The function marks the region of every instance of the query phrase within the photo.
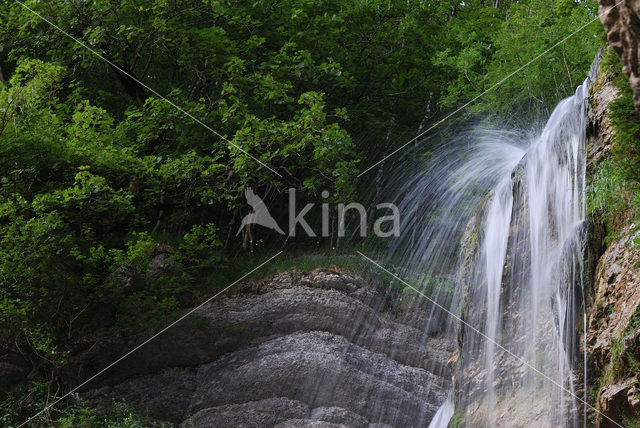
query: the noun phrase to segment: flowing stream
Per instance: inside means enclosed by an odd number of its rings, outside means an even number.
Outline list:
[[[446,427],[456,410],[470,426],[518,426],[527,425],[579,427],[587,422],[581,401],[586,383],[583,355],[579,352],[584,324],[583,268],[585,224],[585,143],[588,90],[597,70],[597,60],[587,79],[572,96],[560,102],[541,131],[529,133],[477,128],[460,135],[443,149],[431,155],[422,174],[408,168],[396,178],[397,203],[405,216],[402,235],[391,249],[390,259],[401,273],[416,279],[424,292],[450,310],[435,314],[430,322],[449,322],[450,334],[457,336],[459,351],[456,364],[454,390],[432,420],[430,428]]]

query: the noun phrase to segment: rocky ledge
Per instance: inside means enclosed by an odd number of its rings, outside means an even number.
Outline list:
[[[140,413],[173,426],[206,427],[385,427],[426,426],[451,388],[446,360],[456,344],[434,325],[426,329],[432,309],[423,303],[399,304],[399,294],[383,284],[371,285],[356,276],[325,270],[290,272],[278,274],[260,283],[247,282],[199,309],[193,315],[123,361],[101,382],[102,386],[85,394],[85,398],[94,401],[116,398],[125,401]],[[107,363],[118,351],[111,349],[94,350],[95,368]]]

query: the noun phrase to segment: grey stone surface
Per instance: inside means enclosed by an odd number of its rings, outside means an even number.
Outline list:
[[[244,349],[199,369],[197,376],[198,386],[188,412],[193,413],[204,408],[218,406],[226,402],[239,402],[256,401],[275,396],[284,396],[307,403],[312,407],[327,406],[341,407],[361,415],[371,422],[383,422],[400,426],[419,425],[430,419],[437,409],[435,404],[445,400],[447,382],[423,369],[402,365],[384,356],[352,344],[342,337],[326,332],[293,333],[265,343],[257,347]]]
[[[200,308],[193,317],[171,329],[129,357],[103,382],[104,386],[86,395],[90,398],[113,396],[124,399],[138,411],[155,419],[175,425],[199,427],[349,426],[356,427],[385,426],[383,427],[426,426],[450,388],[450,375],[445,361],[455,347],[453,338],[439,336],[437,327],[423,332],[419,327],[429,308],[414,304],[410,312],[393,307],[395,296],[384,286],[367,284],[355,276],[320,270],[312,272],[292,272],[279,274],[260,283],[241,284],[231,293]],[[110,354],[118,354],[122,350],[115,347]],[[106,361],[113,356],[101,356]]]
[[[276,428],[349,428],[349,426],[347,425],[315,420],[309,419],[292,419],[276,425]]]
[[[274,426],[291,419],[303,419],[309,416],[310,411],[307,405],[298,401],[280,397],[276,397],[258,401],[235,404],[230,404],[212,408],[207,408],[197,412],[185,420],[182,425],[185,428],[193,426],[204,427],[234,428],[265,427]]]
[[[355,413],[349,411],[341,407],[317,407],[311,413],[311,418],[322,421],[344,424],[356,428],[367,428],[369,425],[368,421],[363,417]]]

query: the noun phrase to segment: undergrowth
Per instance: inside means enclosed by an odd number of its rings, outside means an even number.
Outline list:
[[[164,426],[137,414],[125,404],[116,400],[99,406],[97,409],[87,407],[81,403],[61,403],[43,413],[29,422],[26,426],[33,427],[45,427],[68,428],[76,427],[89,428],[130,428],[159,427]],[[14,392],[7,395],[0,402],[0,426],[8,428],[16,428],[48,405],[49,401],[46,382],[33,382],[29,388],[20,392]]]

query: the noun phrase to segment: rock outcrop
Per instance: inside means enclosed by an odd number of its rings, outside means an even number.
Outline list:
[[[605,248],[604,243],[604,226],[594,217],[590,246],[595,254],[594,269],[587,273],[593,275],[591,304],[588,309],[587,347],[589,382],[595,394],[591,399],[598,412],[592,412],[592,421],[596,427],[614,427],[627,425],[640,416],[640,386],[636,363],[640,357],[640,254],[634,241],[639,235],[636,225],[628,221],[631,215],[620,220],[624,225]],[[608,117],[608,105],[618,97],[619,90],[613,85],[610,71],[600,70],[598,78],[591,88],[590,134],[587,147],[588,172],[594,172],[599,163],[608,157],[615,142],[615,134]],[[623,3],[619,6],[621,14],[626,14],[624,19],[630,19],[629,10],[634,8]],[[619,53],[621,42],[616,46],[611,40],[612,35],[608,31],[610,41]],[[616,30],[624,33],[624,27]]]
[[[640,51],[640,1],[636,0],[600,0],[600,9],[599,7],[600,19],[606,32],[609,45],[614,49],[620,58],[623,66],[623,71],[629,78],[630,84],[633,90],[635,104],[636,108],[640,108],[640,65],[639,61]]]
[[[608,359],[613,342],[619,339],[623,334],[640,307],[640,270],[635,267],[640,261],[640,253],[632,242],[639,234],[633,231],[633,225],[628,225],[619,234],[619,238],[610,244],[600,259],[596,272],[594,301],[591,313],[588,340],[590,344],[588,349],[591,359],[600,367],[604,367]]]
[[[640,235],[635,229],[634,225],[628,225],[619,233],[617,238],[609,245],[598,263],[595,280],[595,294],[589,317],[587,352],[595,377],[600,372],[602,381],[598,386],[597,407],[606,417],[599,414],[596,418],[598,427],[616,427],[613,421],[620,423],[640,415],[640,381],[637,376],[637,367],[632,367],[640,358],[640,278],[640,270],[638,266],[640,254],[633,241]]]
[[[246,283],[199,309],[188,322],[179,324],[120,363],[102,382],[104,386],[90,391],[84,398],[96,401],[105,397],[122,398],[140,412],[156,420],[178,426],[211,427],[385,427],[424,426],[429,422],[451,387],[445,361],[456,344],[435,326],[425,329],[432,308],[424,305],[397,306],[398,296],[386,286],[366,284],[362,279],[342,273],[320,270],[308,273],[284,272],[258,284]],[[118,353],[112,350],[107,357],[100,357],[106,349],[96,351],[93,359],[98,367]]]

